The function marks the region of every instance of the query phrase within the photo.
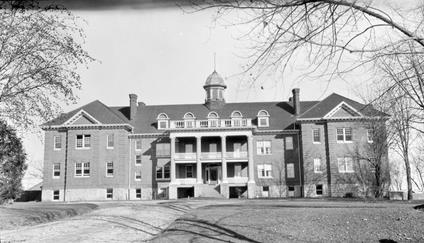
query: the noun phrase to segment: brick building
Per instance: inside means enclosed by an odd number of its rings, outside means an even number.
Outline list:
[[[129,106],[121,107],[107,106],[97,100],[65,114],[42,125],[45,135],[44,179],[41,199],[47,201],[108,200],[130,200],[191,197],[308,197],[358,195],[365,194],[363,181],[358,180],[358,172],[363,169],[353,152],[373,142],[373,132],[368,122],[383,114],[372,108],[334,93],[320,101],[300,101],[300,89],[294,89],[292,97],[287,101],[242,103],[226,103],[224,97],[226,86],[223,80],[215,70],[207,79],[205,84],[206,98],[204,104],[172,105],[148,105],[137,101],[137,95],[129,94]],[[372,172],[373,168],[368,167],[364,170]]]

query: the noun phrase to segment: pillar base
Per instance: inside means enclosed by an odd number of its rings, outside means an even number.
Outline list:
[[[178,197],[177,192],[178,188],[177,190],[177,184],[173,183],[170,183],[169,186],[169,199],[177,199]]]
[[[247,187],[248,197],[249,199],[254,198],[255,198],[256,183],[254,181],[250,181],[247,183]]]
[[[220,185],[220,193],[223,197],[228,199],[229,197],[229,186],[228,182],[222,182]]]

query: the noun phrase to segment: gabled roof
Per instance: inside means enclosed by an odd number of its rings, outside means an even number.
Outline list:
[[[98,100],[94,101],[76,109],[67,113],[63,114],[57,118],[43,124],[42,126],[55,126],[62,125],[74,116],[81,112],[87,113],[97,121],[103,124],[125,124],[129,123],[128,119],[121,113],[118,113],[112,109],[108,107]]]
[[[363,116],[373,117],[384,116],[388,115],[375,109],[370,105],[365,105],[345,97],[335,93],[333,93],[307,110],[302,113],[299,117],[299,119],[305,119],[324,118],[328,114],[335,108],[341,104],[345,103],[355,111],[360,113]]]

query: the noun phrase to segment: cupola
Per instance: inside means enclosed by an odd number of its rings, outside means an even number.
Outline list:
[[[225,90],[227,86],[226,86],[223,78],[214,70],[207,78],[204,86],[203,86],[206,92],[205,106],[206,105],[209,109],[218,109],[222,107],[225,103],[224,94],[224,90]]]

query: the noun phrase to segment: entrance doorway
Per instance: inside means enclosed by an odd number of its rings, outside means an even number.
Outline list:
[[[209,184],[218,184],[219,174],[219,170],[218,166],[214,165],[209,165],[205,167],[206,177],[206,183]]]

